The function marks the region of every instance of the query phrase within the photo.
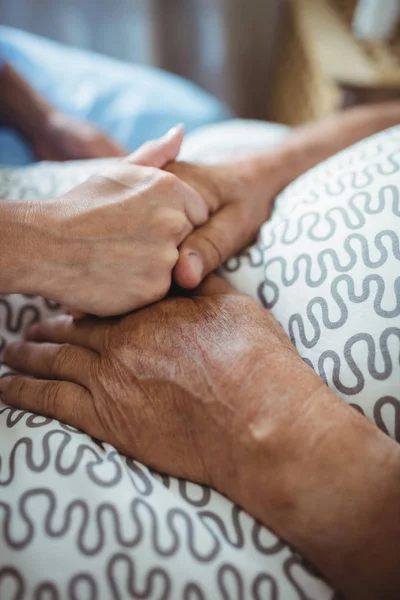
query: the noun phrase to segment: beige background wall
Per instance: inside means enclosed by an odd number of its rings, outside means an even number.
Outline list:
[[[266,98],[277,45],[284,4],[282,0],[174,0],[170,2],[163,0],[151,0],[152,12],[157,33],[154,39],[156,48],[155,61],[163,67],[192,78],[227,101],[240,115],[264,118],[266,109]]]

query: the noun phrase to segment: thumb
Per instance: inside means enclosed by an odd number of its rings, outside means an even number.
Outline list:
[[[199,285],[203,278],[217,269],[229,258],[249,244],[256,233],[248,223],[244,222],[241,210],[238,205],[227,205],[212,216],[209,221],[191,233],[181,245],[179,249],[179,258],[174,270],[174,279],[181,288],[192,289]]]
[[[221,277],[214,274],[210,274],[193,292],[193,296],[209,296],[223,294],[239,294],[239,292],[234,288],[226,281]]]
[[[137,165],[146,166],[162,169],[169,163],[177,159],[184,137],[184,129],[182,125],[178,125],[167,132],[163,137],[153,140],[147,142],[134,152],[124,159],[126,162]]]

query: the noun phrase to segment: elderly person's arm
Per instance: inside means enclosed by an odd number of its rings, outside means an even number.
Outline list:
[[[127,158],[120,160],[62,196],[57,198],[38,201],[0,201],[0,293],[20,293],[41,295],[58,301],[76,310],[103,316],[121,314],[155,301],[165,296],[171,284],[171,272],[178,258],[178,245],[194,228],[208,220],[208,210],[200,195],[188,185],[161,169],[177,156],[183,137],[183,129],[177,128],[162,138],[148,143]]]
[[[0,121],[16,129],[28,140],[39,159],[58,161],[91,158],[96,158],[120,156],[126,152],[106,135],[91,124],[79,121],[72,117],[61,112],[49,104],[47,100],[43,97],[26,82],[12,66],[6,63],[0,69]]]
[[[214,215],[207,224],[193,233],[181,246],[179,261],[175,270],[176,282],[183,287],[196,287],[204,277],[227,259],[248,245],[255,237],[260,227],[270,214],[276,195],[294,179],[320,162],[358,141],[379,131],[400,123],[400,100],[376,105],[369,105],[348,109],[318,122],[296,129],[283,143],[261,155],[242,159],[234,159],[218,165],[202,165],[183,163],[172,164],[168,169],[201,193]]]
[[[10,345],[5,352],[5,361],[12,367],[41,379],[19,376],[0,380],[3,402],[65,421],[157,470],[214,486],[289,542],[318,567],[336,589],[342,591],[349,600],[397,600],[400,596],[400,447],[326,388],[322,380],[303,362],[273,317],[247,296],[237,294],[219,278],[210,278],[194,298],[171,298],[115,321],[74,320],[64,316],[32,326],[26,342]]]

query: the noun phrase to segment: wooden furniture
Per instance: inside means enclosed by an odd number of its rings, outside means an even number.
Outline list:
[[[357,0],[290,0],[285,29],[279,48],[273,85],[270,96],[268,114],[272,119],[292,125],[303,123],[329,114],[345,105],[400,96],[400,29],[389,44],[383,41],[369,42],[357,40],[352,33],[351,24]]]

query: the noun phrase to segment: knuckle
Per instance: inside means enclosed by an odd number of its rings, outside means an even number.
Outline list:
[[[176,237],[181,236],[183,232],[192,228],[186,216],[183,211],[177,210],[165,206],[161,206],[155,213],[152,220],[152,226],[153,234],[158,236],[159,239],[169,240]]]
[[[64,344],[65,345],[61,345],[56,349],[52,359],[51,370],[53,372],[58,372],[64,370],[64,367],[71,361],[72,357],[71,349],[68,345]]]
[[[179,251],[176,247],[172,246],[167,246],[169,247],[164,248],[162,252],[161,258],[162,262],[168,269],[172,269],[176,264],[179,258]],[[168,278],[170,281],[170,273],[168,273]]]
[[[47,414],[52,415],[56,414],[59,394],[59,383],[56,381],[51,381],[46,384],[43,389],[42,394],[42,400],[41,404],[43,407],[43,409]]]
[[[165,220],[165,227],[168,232],[173,235],[180,235],[188,226],[188,221],[186,215],[182,211],[176,210],[171,210],[166,213]]]
[[[203,237],[204,242],[207,247],[207,254],[209,263],[212,268],[216,267],[220,265],[224,262],[225,258],[222,248],[224,248],[226,244],[226,235],[218,230],[214,230],[213,232],[205,233]]]
[[[6,389],[4,396],[6,400],[10,398],[18,398],[24,395],[27,389],[28,382],[25,378],[16,376],[18,377],[14,377]]]
[[[173,209],[163,204],[156,209],[151,217],[151,224],[150,229],[153,235],[157,235],[159,239],[164,240],[181,234],[187,225],[188,222],[184,213]]]
[[[171,173],[164,171],[159,171],[157,174],[157,179],[156,184],[158,192],[163,195],[167,197],[171,197],[171,196],[176,189],[178,180],[176,176]]]

